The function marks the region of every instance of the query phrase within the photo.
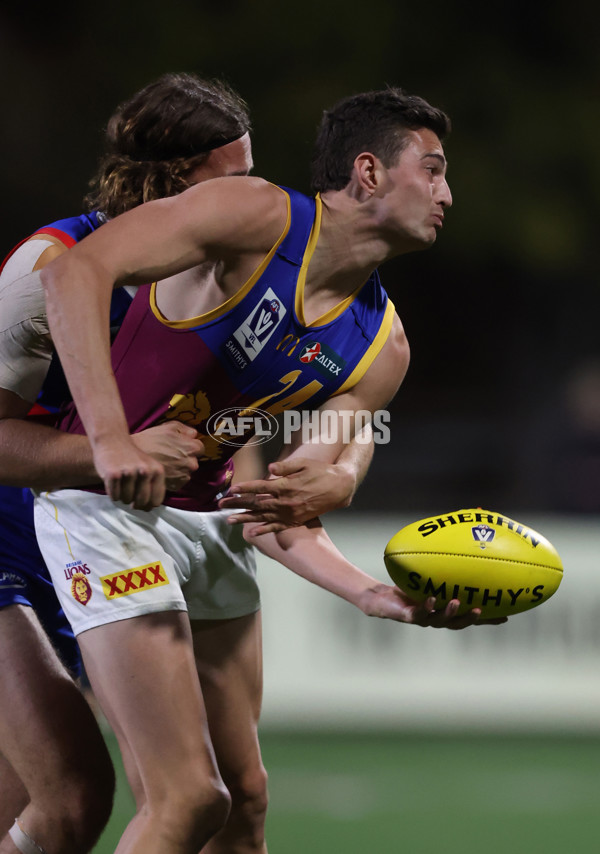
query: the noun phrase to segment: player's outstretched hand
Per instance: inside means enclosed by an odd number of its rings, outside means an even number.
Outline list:
[[[96,443],[94,449],[94,463],[96,470],[104,483],[106,492],[113,501],[120,501],[126,504],[132,504],[135,509],[149,510],[161,504],[165,495],[165,478],[162,464],[137,448],[134,442],[128,436],[123,439],[119,437],[112,437]]]
[[[423,627],[442,628],[457,630],[473,625],[492,624],[500,624],[506,622],[508,618],[486,619],[480,619],[481,611],[476,608],[462,615],[456,615],[460,604],[459,600],[454,599],[447,603],[444,609],[437,610],[435,597],[431,597],[421,603],[414,602],[396,587],[390,586],[382,583],[371,588],[363,594],[361,609],[366,615],[390,619]]]
[[[204,446],[195,429],[178,422],[170,422],[151,427],[139,433],[132,435],[132,439],[140,451],[149,455],[162,464],[165,472],[166,489],[170,491],[177,491],[188,483],[193,472],[198,469],[198,457],[204,453]]]
[[[292,527],[297,527],[314,518],[332,510],[347,506],[350,502],[356,486],[355,479],[344,467],[312,459],[298,457],[269,464],[270,478],[239,483],[232,487],[232,493],[218,502],[221,509],[242,509],[246,512],[233,515],[227,520],[232,524],[257,523],[252,533],[256,535],[279,532]]]

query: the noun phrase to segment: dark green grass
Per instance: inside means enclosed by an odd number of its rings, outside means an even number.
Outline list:
[[[562,854],[566,851],[596,850],[600,792],[600,738],[490,735],[460,736],[264,733],[262,739],[264,760],[269,772],[271,804],[267,829],[270,854],[383,854],[402,851],[412,854],[476,854]],[[95,850],[96,854],[111,854],[132,807],[119,766],[120,788],[111,823]]]

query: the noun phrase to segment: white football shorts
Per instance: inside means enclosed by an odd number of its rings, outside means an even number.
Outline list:
[[[67,489],[35,496],[35,522],[38,541],[61,604],[76,635],[93,627],[141,615],[171,610],[187,610],[191,619],[229,619],[253,613],[261,607],[253,548],[243,539],[241,526],[230,526],[226,520],[231,511],[197,512],[162,506],[147,512],[133,509],[106,496],[80,490]]]

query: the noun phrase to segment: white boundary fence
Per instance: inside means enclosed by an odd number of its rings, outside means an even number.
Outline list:
[[[559,550],[566,571],[562,585],[552,599],[534,611],[514,616],[504,626],[473,627],[461,632],[423,629],[365,617],[355,608],[299,578],[272,561],[259,556],[259,575],[262,589],[265,649],[265,694],[263,727],[427,729],[452,730],[497,729],[600,732],[600,518],[529,517],[518,520],[543,533]],[[375,577],[388,582],[382,556],[385,544],[399,528],[418,518],[376,517],[339,513],[326,518],[326,527],[335,543],[348,558]]]

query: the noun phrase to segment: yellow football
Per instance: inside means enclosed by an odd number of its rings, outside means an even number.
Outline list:
[[[393,581],[410,598],[420,602],[431,596],[436,597],[436,608],[442,609],[453,598],[461,601],[460,614],[473,608],[481,608],[483,617],[490,618],[507,616],[529,610],[548,600],[558,590],[563,574],[562,562],[556,550],[546,538],[529,527],[499,513],[478,508],[462,510],[417,521],[401,529],[387,544],[384,556],[386,568]]]

